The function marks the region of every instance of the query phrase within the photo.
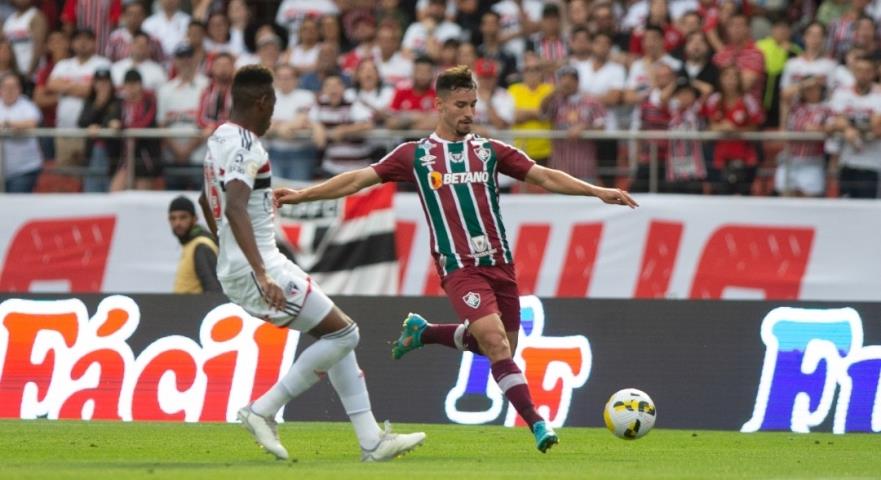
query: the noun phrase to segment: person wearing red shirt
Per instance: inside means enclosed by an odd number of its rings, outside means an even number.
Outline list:
[[[714,54],[713,61],[720,69],[729,66],[734,66],[739,73],[744,92],[754,95],[756,99],[762,98],[764,84],[765,68],[764,56],[756,47],[750,36],[749,20],[744,14],[734,14],[726,24],[726,30],[728,42],[723,49]]]
[[[651,0],[649,8],[649,14],[646,20],[646,25],[655,25],[659,27],[663,30],[664,46],[664,50],[669,53],[679,48],[684,44],[685,40],[683,33],[678,30],[671,20],[666,0]],[[640,56],[643,54],[642,47],[642,40],[644,32],[644,28],[639,28],[633,32],[630,38],[629,51],[636,56]]]
[[[144,88],[142,76],[137,70],[133,69],[126,72],[122,89],[124,98],[122,106],[122,120],[123,128],[149,128],[156,127],[157,100],[154,94]],[[136,139],[129,145],[130,153],[134,156],[135,176],[135,189],[142,190],[152,189],[154,180],[161,176],[162,170],[160,143],[158,139]]]
[[[729,65],[720,71],[718,91],[710,96],[706,102],[704,116],[709,119],[711,131],[733,133],[754,130],[764,121],[764,113],[758,100],[750,95],[745,95],[745,89],[737,67]],[[715,193],[749,195],[756,172],[758,160],[757,148],[752,142],[738,139],[716,141],[713,157],[713,167],[720,173],[721,177],[715,186]]]
[[[386,123],[390,129],[431,129],[437,121],[434,113],[434,101],[436,94],[432,84],[434,77],[434,62],[429,58],[424,56],[418,58],[414,61],[412,84],[411,86],[397,88],[390,105],[391,114]]]

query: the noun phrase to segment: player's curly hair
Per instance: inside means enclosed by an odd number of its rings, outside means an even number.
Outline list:
[[[476,84],[471,70],[465,65],[461,65],[447,69],[439,75],[436,81],[436,93],[439,95],[445,95],[459,89],[471,90],[476,89]]]
[[[272,89],[273,81],[273,76],[272,71],[261,65],[249,65],[239,69],[235,74],[231,90],[234,106],[246,107],[250,104],[259,100],[261,96],[265,95],[267,91]]]

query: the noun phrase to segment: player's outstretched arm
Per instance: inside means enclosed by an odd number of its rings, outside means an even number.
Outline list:
[[[599,187],[575,178],[564,172],[534,164],[525,176],[527,182],[541,187],[551,192],[570,195],[595,196],[607,204],[625,205],[635,209],[639,204],[625,191],[620,189]]]
[[[282,188],[274,190],[274,202],[277,208],[283,204],[295,204],[321,200],[335,199],[350,195],[370,186],[380,183],[381,179],[372,167],[366,167],[361,169],[340,174],[320,183],[301,190],[297,190],[286,188]]]
[[[239,247],[252,268],[265,300],[273,309],[282,310],[285,305],[285,297],[283,291],[268,275],[257,245],[247,206],[251,192],[251,188],[241,180],[234,179],[226,183],[226,206],[224,211],[231,230]]]

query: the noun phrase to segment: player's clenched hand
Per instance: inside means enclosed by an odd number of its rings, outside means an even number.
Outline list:
[[[283,291],[279,285],[268,276],[264,274],[256,277],[262,292],[264,299],[271,308],[280,311],[284,309],[286,303],[286,299]]]
[[[598,197],[605,203],[610,204],[629,206],[631,208],[635,208],[639,206],[638,204],[627,192],[617,188],[599,188],[596,195]]]
[[[284,204],[296,204],[301,202],[301,192],[290,188],[278,188],[273,191],[273,202],[275,207],[278,208]]]

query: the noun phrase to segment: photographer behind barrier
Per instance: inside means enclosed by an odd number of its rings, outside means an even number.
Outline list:
[[[195,294],[207,292],[222,292],[221,287],[216,275],[216,267],[218,246],[208,230],[197,224],[197,219],[194,202],[183,196],[179,196],[172,201],[169,207],[168,217],[172,232],[178,239],[183,247],[175,278],[173,292],[177,294]]]

